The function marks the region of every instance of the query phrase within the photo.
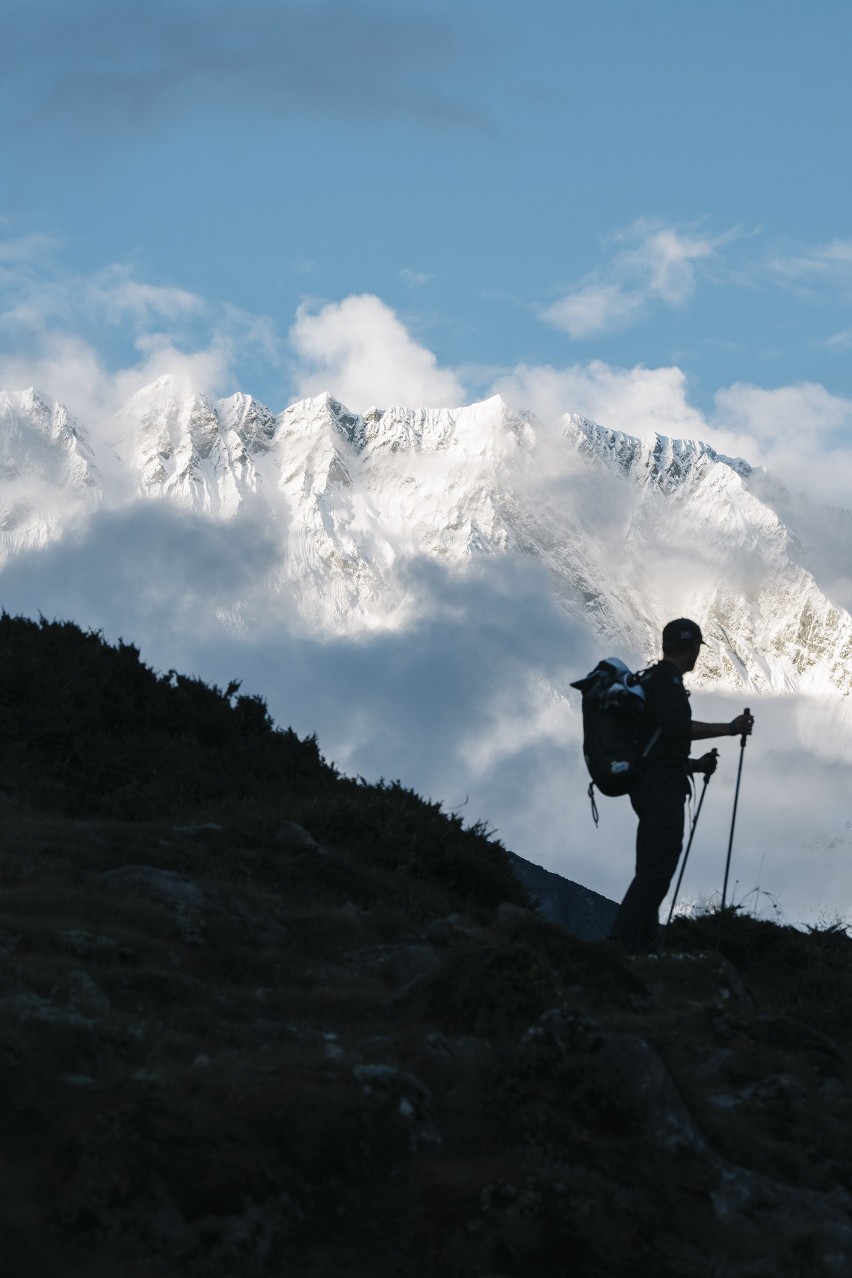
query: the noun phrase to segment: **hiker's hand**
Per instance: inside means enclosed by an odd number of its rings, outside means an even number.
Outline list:
[[[718,755],[716,750],[711,750],[696,760],[692,761],[692,769],[693,773],[702,773],[708,777],[714,773],[717,767]]]
[[[729,726],[731,735],[742,736],[747,736],[751,735],[754,723],[754,717],[749,711],[745,711],[732,720]]]

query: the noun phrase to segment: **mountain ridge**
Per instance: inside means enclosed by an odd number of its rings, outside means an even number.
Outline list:
[[[64,522],[91,519],[93,510],[161,500],[203,519],[256,518],[278,545],[278,564],[265,592],[270,609],[284,587],[305,622],[319,633],[352,633],[405,624],[406,586],[399,568],[421,555],[463,572],[474,557],[516,554],[547,568],[559,607],[605,642],[637,654],[655,651],[661,618],[684,613],[701,617],[709,643],[698,685],[730,690],[847,694],[852,688],[852,616],[814,578],[823,517],[812,509],[797,521],[809,539],[807,546],[782,520],[786,490],[750,462],[721,454],[706,442],[630,436],[572,413],[549,425],[495,397],[459,409],[375,408],[356,414],[329,393],[297,401],[277,414],[244,393],[213,400],[179,378],[165,377],[142,389],[93,434],[34,392],[5,395],[6,451],[1,487],[3,552],[7,559],[62,537]],[[38,441],[47,460],[42,462],[24,447],[24,437]],[[239,615],[239,602],[223,600],[222,615]],[[27,502],[16,500],[15,486],[27,478]]]

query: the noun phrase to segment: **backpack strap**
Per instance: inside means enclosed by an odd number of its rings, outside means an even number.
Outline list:
[[[627,682],[629,686],[634,686],[643,682],[651,673],[655,666],[651,666],[635,671],[628,677]]]
[[[594,792],[595,787],[593,782],[591,782],[588,789],[588,796],[590,800],[593,819],[596,829],[599,824],[599,815],[595,799]]]

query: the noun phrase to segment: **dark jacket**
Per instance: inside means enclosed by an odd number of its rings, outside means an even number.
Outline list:
[[[660,731],[646,758],[645,773],[664,771],[673,772],[686,776],[691,747],[691,712],[688,693],[684,688],[681,674],[671,662],[664,659],[649,669],[642,682],[645,693],[646,705],[640,728],[640,745],[644,750],[656,731]]]

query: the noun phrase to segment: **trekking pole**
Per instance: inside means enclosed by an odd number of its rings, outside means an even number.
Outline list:
[[[738,769],[732,818],[723,887],[721,908],[724,912],[726,904],[727,890],[737,808],[744,753],[747,736],[745,732],[741,735],[740,744],[741,751]],[[744,715],[749,716],[751,711],[745,707]]]
[[[708,783],[712,774],[705,772],[703,786],[691,828],[689,837],[682,861],[681,867],[667,920],[666,927],[670,925],[682,882],[688,857],[692,844]],[[714,756],[718,756],[718,752],[715,748],[712,752]]]

